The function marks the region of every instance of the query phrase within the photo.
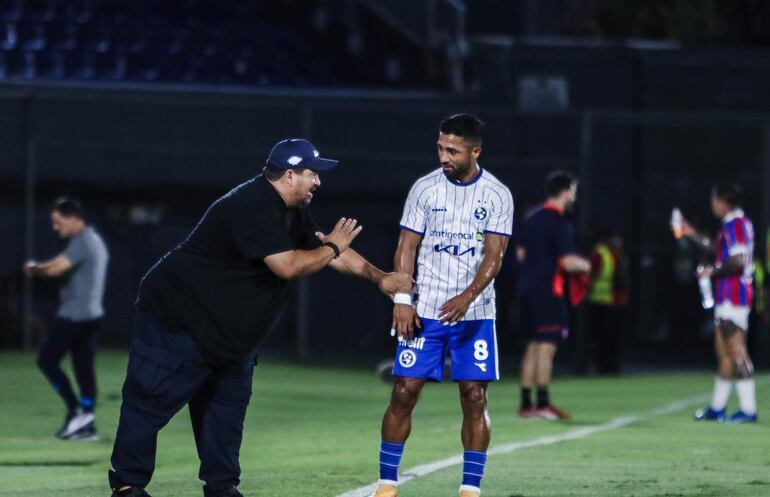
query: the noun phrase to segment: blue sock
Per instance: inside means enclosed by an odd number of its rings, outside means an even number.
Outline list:
[[[80,405],[83,410],[87,412],[92,412],[94,409],[95,404],[95,400],[93,398],[85,397],[81,396],[80,401]]]
[[[391,442],[381,441],[381,446],[379,455],[380,473],[380,482],[392,482],[392,484],[396,484],[398,480],[397,474],[404,448],[404,443],[389,443]]]
[[[481,480],[483,476],[486,459],[487,457],[486,452],[482,452],[465,450],[463,456],[463,474],[462,487],[473,487],[468,490],[475,490],[480,489]]]

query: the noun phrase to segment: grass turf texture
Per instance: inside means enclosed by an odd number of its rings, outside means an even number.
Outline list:
[[[647,416],[651,411],[670,403],[711,392],[712,374],[635,374],[617,378],[558,378],[551,391],[557,405],[570,410],[576,419],[565,423],[517,419],[518,388],[511,377],[491,386],[489,400],[493,426],[492,446],[561,434],[582,427],[601,424],[621,415],[642,415],[641,420],[621,429],[597,433],[585,438],[490,457],[483,485],[484,497],[589,496],[681,497],[690,496],[770,497],[770,433],[764,417],[757,425],[729,426],[694,422],[691,418],[695,406],[668,415]],[[243,480],[240,488],[247,497],[332,497],[376,480],[380,420],[391,390],[372,372],[267,363],[256,368],[252,401],[248,414],[241,456]],[[100,400],[96,423],[103,440],[96,442],[59,441],[52,436],[63,420],[63,407],[35,367],[33,355],[4,353],[0,357],[0,497],[35,496],[80,497],[109,496],[106,477],[119,406],[119,394],[126,363],[125,353],[101,353],[98,358]],[[412,435],[406,446],[402,469],[453,456],[462,452],[459,440],[460,417],[456,386],[428,384],[416,411]],[[157,472],[148,490],[155,497],[186,497],[202,495],[197,477],[197,459],[187,411],[182,412],[160,433]],[[400,490],[400,497],[457,496],[461,468],[454,466],[405,483]],[[760,415],[770,414],[770,385],[763,377],[758,392]]]

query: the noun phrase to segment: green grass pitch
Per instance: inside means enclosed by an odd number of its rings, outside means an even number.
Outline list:
[[[551,393],[558,405],[571,411],[576,419],[565,423],[518,419],[515,415],[518,397],[515,379],[506,378],[490,387],[489,406],[493,424],[492,447],[566,434],[601,425],[623,416],[635,417],[630,425],[548,445],[541,445],[490,456],[482,487],[484,497],[595,496],[622,497],[770,497],[770,425],[764,417],[755,425],[730,426],[692,422],[696,396],[710,394],[712,373],[697,374],[659,374],[629,375],[616,378],[557,378]],[[380,418],[389,397],[389,387],[368,371],[304,367],[270,362],[257,367],[241,454],[242,490],[247,497],[335,497],[377,479]],[[59,441],[52,436],[62,421],[64,408],[35,367],[32,354],[0,353],[0,497],[86,497],[109,496],[106,477],[119,406],[119,396],[127,355],[114,352],[98,356],[100,400],[96,423],[102,437],[100,442]],[[415,414],[414,427],[401,465],[403,470],[460,454],[459,430],[461,418],[454,384],[428,385]],[[183,411],[160,433],[157,470],[148,491],[155,497],[186,497],[202,495],[197,477],[197,460],[187,412]],[[400,497],[445,497],[457,495],[461,468],[455,465],[412,480],[400,487]],[[770,415],[770,382],[762,375],[757,389],[760,415]],[[670,406],[672,412],[653,414],[656,409]],[[690,400],[690,405],[671,406],[681,400]]]

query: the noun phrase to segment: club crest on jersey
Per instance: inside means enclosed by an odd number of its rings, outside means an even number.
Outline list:
[[[480,220],[484,220],[487,216],[488,215],[487,210],[483,207],[477,207],[474,212],[474,215],[476,219]]]
[[[415,353],[408,349],[404,349],[399,355],[398,359],[401,366],[405,368],[411,368],[416,363],[417,357]]]

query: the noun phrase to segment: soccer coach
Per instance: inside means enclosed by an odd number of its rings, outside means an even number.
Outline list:
[[[213,203],[185,241],[161,258],[142,279],[137,301],[131,347],[109,479],[113,497],[144,497],[154,469],[158,431],[187,403],[200,462],[199,478],[204,482],[204,497],[239,497],[239,454],[246,411],[251,394],[252,376],[257,348],[273,329],[284,307],[289,280],[310,275],[326,267],[370,280],[388,295],[411,288],[411,276],[397,273],[385,274],[348,247],[361,230],[355,219],[341,218],[328,236],[320,232],[306,208],[320,184],[318,172],[333,169],[338,161],[322,158],[310,142],[298,138],[278,142],[271,151],[262,174],[240,185]]]

